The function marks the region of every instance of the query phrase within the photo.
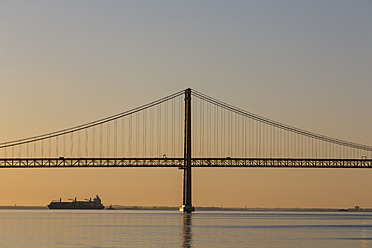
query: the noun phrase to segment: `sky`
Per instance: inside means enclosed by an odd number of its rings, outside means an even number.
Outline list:
[[[372,90],[372,1],[323,0],[303,1],[286,0],[244,1],[224,1],[220,0],[192,1],[42,1],[0,1],[0,85],[1,103],[0,142],[42,134],[92,121],[136,107],[187,88],[191,88],[240,108],[292,126],[333,137],[372,146],[371,94]],[[193,169],[193,204],[197,206],[302,207],[327,207],[344,208],[358,205],[372,208],[372,170],[364,169],[234,169]],[[104,204],[178,206],[182,198],[182,172],[176,169],[136,169],[132,168],[88,169],[0,169],[0,205],[46,205],[53,199],[74,197],[87,198],[99,193]]]

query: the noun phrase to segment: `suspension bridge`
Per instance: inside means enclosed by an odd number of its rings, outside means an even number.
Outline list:
[[[60,168],[83,167],[173,167],[183,170],[183,204],[180,210],[187,212],[195,211],[192,205],[191,171],[192,167],[275,167],[328,168],[372,168],[372,146],[365,145],[330,137],[301,129],[260,116],[233,106],[194,90],[186,89],[136,108],[111,116],[81,125],[41,135],[0,143],[0,168]]]

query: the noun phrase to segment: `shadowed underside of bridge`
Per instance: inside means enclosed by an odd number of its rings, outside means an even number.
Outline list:
[[[192,211],[191,198],[191,168],[206,167],[234,167],[238,168],[255,167],[327,168],[372,168],[372,147],[307,131],[263,117],[230,105],[191,89],[187,89],[133,109],[95,121],[73,127],[36,136],[0,143],[0,168],[54,168],[105,167],[172,167],[182,169],[184,173],[183,205],[189,207],[186,212]]]

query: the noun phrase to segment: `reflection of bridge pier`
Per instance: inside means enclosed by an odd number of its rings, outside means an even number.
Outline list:
[[[182,243],[181,247],[186,248],[191,248],[192,246],[192,215],[190,214],[185,214],[183,217],[183,226],[181,232]]]

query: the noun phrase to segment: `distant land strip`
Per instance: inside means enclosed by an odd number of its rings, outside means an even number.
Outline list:
[[[229,207],[217,207],[213,206],[209,207],[201,207],[196,206],[197,211],[259,211],[287,211],[310,212],[335,212],[339,211],[356,212],[372,212],[372,208],[360,208],[358,207],[342,209],[336,208],[262,208],[258,208]],[[133,206],[111,205],[116,210],[178,210],[178,207],[162,206]],[[45,210],[49,208],[46,206],[18,206],[14,205],[12,206],[0,206],[0,211],[1,209],[16,210]],[[109,208],[106,205],[105,209]]]

